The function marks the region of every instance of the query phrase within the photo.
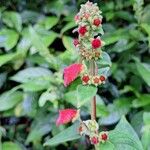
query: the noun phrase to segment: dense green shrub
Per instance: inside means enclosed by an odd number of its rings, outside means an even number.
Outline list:
[[[72,37],[77,36],[72,33],[72,29],[76,26],[73,19],[78,10],[80,4],[86,1],[64,0],[43,1],[41,0],[34,1],[22,0],[10,0],[4,1],[2,0],[0,6],[0,97],[0,139],[1,137],[0,149],[8,150],[11,149],[15,150],[26,149],[40,150],[45,149],[89,149],[91,148],[87,140],[83,139],[59,145],[51,148],[47,147],[42,147],[45,141],[66,128],[66,126],[56,127],[55,122],[58,113],[58,109],[74,105],[76,99],[70,95],[80,81],[77,80],[75,84],[65,89],[63,85],[62,71],[64,67],[76,61],[78,56],[72,42]],[[110,55],[113,63],[109,75],[107,82],[103,88],[99,88],[97,98],[97,116],[102,129],[112,130],[124,114],[132,126],[130,126],[123,118],[118,126],[124,124],[125,127],[120,129],[125,130],[126,125],[134,128],[142,143],[144,150],[150,150],[150,96],[149,92],[150,80],[150,67],[149,63],[150,43],[150,5],[148,0],[130,0],[126,1],[122,0],[112,0],[102,1],[95,0],[104,13],[103,26],[105,33],[102,38],[106,43],[105,49]],[[89,118],[89,114],[86,114],[87,111],[82,111],[83,118]],[[88,105],[82,109],[89,110]]]

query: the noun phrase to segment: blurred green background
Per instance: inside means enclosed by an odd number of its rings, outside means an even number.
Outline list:
[[[83,139],[76,141],[61,144],[55,147],[43,147],[43,143],[52,136],[63,130],[67,126],[56,127],[55,122],[58,113],[58,109],[70,107],[74,106],[75,97],[69,97],[68,93],[74,89],[74,85],[64,89],[62,74],[63,68],[77,60],[78,54],[72,43],[72,38],[78,36],[71,31],[76,27],[74,20],[74,15],[78,12],[81,3],[85,3],[85,0],[1,0],[0,3],[0,126],[0,150],[79,150],[92,149],[87,140]],[[102,129],[112,130],[123,114],[125,115],[141,139],[145,150],[150,150],[150,130],[142,130],[145,126],[150,125],[150,90],[150,0],[95,0],[98,4],[103,13],[103,28],[105,33],[102,38],[106,43],[104,50],[108,52],[111,57],[112,65],[108,80],[104,86],[99,89],[97,97],[97,117]],[[83,119],[89,118],[89,109],[86,105],[82,110],[82,115]]]

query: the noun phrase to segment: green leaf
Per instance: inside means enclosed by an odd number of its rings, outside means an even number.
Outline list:
[[[45,47],[49,47],[54,41],[58,36],[58,34],[57,33],[52,31],[48,31],[40,27],[36,26],[34,27],[36,28],[34,28],[37,34],[43,43]]]
[[[99,120],[100,124],[103,125],[110,125],[115,123],[123,116],[121,115],[125,115],[130,111],[131,103],[131,98],[128,98],[125,97],[116,99],[115,100],[113,104],[109,104],[107,107],[108,112],[109,110],[109,115],[106,116],[102,116]]]
[[[80,137],[80,135],[78,133],[79,123],[77,122],[78,123],[74,123],[73,125],[66,129],[61,132],[55,136],[44,143],[44,146],[52,146],[57,145],[61,143],[68,142],[66,141],[71,141],[77,139],[81,138]]]
[[[136,62],[137,69],[140,75],[146,83],[150,86],[150,65],[149,65],[145,63]]]
[[[62,34],[70,29],[74,28],[76,26],[75,22],[70,22],[66,24],[61,30],[61,34]]]
[[[11,61],[17,58],[19,55],[18,53],[10,53],[12,54],[8,54],[0,55],[0,66],[1,66],[9,62],[10,61]]]
[[[97,62],[98,68],[109,67],[110,67],[112,63],[111,62],[110,56],[105,52],[102,52],[101,54],[101,58],[97,60]]]
[[[150,126],[144,126],[143,129],[143,131],[141,139],[143,146],[145,150],[149,150],[150,148],[150,141],[149,143],[150,137]]]
[[[139,97],[132,102],[133,107],[137,108],[147,106],[145,105],[150,105],[150,94],[141,94],[143,95],[139,95],[141,96]]]
[[[102,27],[100,27],[100,29],[99,27],[97,31],[96,29],[96,32],[101,33],[99,34],[104,35],[104,31]]]
[[[1,73],[0,74],[0,89],[4,84],[5,82],[7,77],[7,73],[5,72]]]
[[[129,44],[127,39],[120,39],[114,46],[111,50],[111,52],[115,52],[120,53],[131,48],[135,45],[135,42],[130,42]]]
[[[36,92],[47,89],[48,87],[49,89],[50,84],[49,80],[41,79],[36,79],[38,80],[34,80],[27,82],[26,82],[20,85],[21,88],[25,91],[32,92]]]
[[[0,127],[0,139],[1,141],[1,137],[4,135],[5,137],[6,133],[6,129],[1,126]]]
[[[0,96],[0,111],[3,111],[8,110],[12,108],[18,104],[23,98],[22,92],[17,91],[13,92],[9,91],[4,93]]]
[[[26,24],[38,22],[36,21],[40,19],[39,18],[43,17],[42,13],[41,15],[39,11],[35,11],[31,9],[23,9],[25,10],[21,11],[22,22]]]
[[[29,29],[27,26],[25,29],[24,27],[21,33],[21,35],[22,37],[17,46],[17,51],[23,53],[23,54],[27,52],[27,51],[31,45],[30,34],[29,33]]]
[[[24,83],[20,85],[21,89],[22,87],[24,91],[30,91],[34,92],[39,91],[46,89],[50,86],[50,81],[52,76],[51,71],[45,68],[39,67],[31,67],[27,68],[18,72],[18,73],[11,77],[11,80],[22,83]]]
[[[42,93],[39,99],[39,106],[42,107],[44,106],[47,101],[52,101],[56,100],[58,96],[57,96],[56,92],[50,92],[49,90],[47,91]]]
[[[29,36],[29,32],[28,28],[24,28],[21,33],[22,34],[22,38],[21,39],[17,45],[16,49],[17,51],[20,55],[20,57],[16,60],[14,62],[14,69],[17,70],[22,66],[25,61],[26,55],[27,57],[27,52],[29,49],[31,45],[31,42]]]
[[[38,79],[42,79],[41,80],[49,77],[49,79],[52,74],[51,71],[45,68],[39,67],[29,67],[25,69],[18,72],[18,73],[11,77],[11,80],[22,83],[27,83],[25,82],[33,81]]]
[[[109,45],[114,43],[121,39],[126,39],[130,36],[126,33],[129,33],[125,30],[127,29],[118,29],[118,30],[113,32],[107,33],[106,32],[103,36],[103,40],[106,42],[106,45]]]
[[[24,92],[23,95],[23,101],[18,104],[15,108],[15,115],[18,117],[27,115],[25,116],[34,117],[35,117],[38,111],[38,104],[37,100],[38,98],[38,94],[33,92]]]
[[[23,150],[17,143],[9,142],[4,142],[2,145],[2,150]]]
[[[68,13],[68,9],[65,8],[66,4],[65,6],[65,1],[57,0],[59,1],[54,1],[50,3],[45,4],[44,6],[44,10],[46,13],[50,13],[54,14],[59,17],[60,17],[61,13],[62,14],[66,15],[64,14]]]
[[[91,100],[92,100],[92,98],[96,95],[97,91],[97,87],[88,85],[89,86],[79,85],[77,88],[77,103],[78,101],[77,107],[80,107]]]
[[[107,77],[109,74],[110,67],[106,67],[100,68],[99,66],[98,73],[99,75],[103,75]]]
[[[47,30],[51,29],[51,28],[57,24],[59,20],[59,18],[57,17],[51,16],[53,17],[46,17],[42,19],[38,22],[39,25],[43,27]]]
[[[144,112],[143,115],[144,127],[142,127],[142,138],[141,139],[143,146],[145,150],[149,150],[150,148],[150,141],[149,143],[150,135],[150,112]]]
[[[144,112],[143,116],[143,120],[145,125],[150,125],[150,112]]]
[[[46,62],[49,62],[53,67],[58,68],[58,62],[54,56],[50,54],[49,49],[46,47],[41,39],[34,29],[30,26],[29,30],[30,34],[31,42],[32,44],[40,54],[42,56],[48,61]]]
[[[72,51],[76,51],[75,46],[73,44],[73,39],[71,37],[67,36],[63,36],[62,40],[64,45],[67,50]]]
[[[74,91],[70,91],[66,93],[65,92],[64,99],[68,102],[72,104],[72,105],[76,107],[77,106],[77,102],[76,93],[77,93],[75,89]]]
[[[31,127],[31,131],[30,131],[26,140],[26,144],[29,144],[31,142],[36,142],[40,141],[43,136],[51,131],[52,126],[51,122],[50,115],[48,115],[41,113],[43,114],[37,114],[36,118],[32,123]]]
[[[108,108],[104,105],[100,104],[102,105],[97,105],[97,117],[101,117],[104,116],[102,117],[106,116],[105,117],[109,115],[109,113]],[[97,101],[98,101],[98,100],[97,99]]]
[[[59,54],[58,59],[62,61],[62,63],[67,64],[65,65],[70,65],[71,63],[76,61],[78,55],[74,55],[74,51],[69,51],[68,50],[64,51],[64,52]]]
[[[133,3],[134,1],[133,9],[135,12],[135,17],[137,20],[139,24],[140,24],[143,13],[143,8],[144,0],[134,0]]]
[[[143,111],[139,111],[139,112],[134,113],[131,119],[130,123],[138,135],[141,136],[141,131],[143,124]]]
[[[108,141],[104,143],[100,143],[99,145],[99,149],[102,150],[116,150],[114,145],[109,141]]]
[[[122,116],[122,118],[119,123],[114,130],[110,132],[110,134],[109,138],[110,142],[114,145],[115,149],[115,150],[119,150],[123,148],[123,149],[132,150],[143,150],[142,144],[141,143],[136,133],[131,126],[127,121],[124,116],[123,118]]]
[[[115,11],[114,13],[115,17],[116,17],[129,21],[133,21],[134,19],[133,15],[130,13],[131,12],[121,10],[122,11]]]
[[[149,25],[150,23],[150,4],[149,4],[145,6],[144,9],[142,16],[142,23],[145,23]]]
[[[141,24],[141,27],[147,32],[148,36],[149,48],[150,46],[150,28],[149,24]]]
[[[0,45],[0,47],[4,47],[6,50],[7,51],[11,50],[17,43],[19,36],[19,34],[13,30],[8,29],[4,28],[1,30],[0,31],[0,36],[4,38],[4,40],[3,44]]]
[[[124,94],[129,92],[133,92],[137,97],[141,95],[139,93],[133,86],[127,85],[125,86],[124,87],[124,88],[120,90],[120,94]]]
[[[22,24],[21,15],[20,17],[19,13],[11,11],[7,11],[3,13],[2,18],[3,22],[9,27],[11,28],[15,28],[16,30],[20,32],[22,28]]]

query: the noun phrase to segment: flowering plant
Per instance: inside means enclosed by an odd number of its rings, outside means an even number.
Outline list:
[[[101,12],[96,4],[92,4],[94,3],[88,1],[86,4],[82,5],[79,13],[75,17],[75,21],[78,26],[73,32],[78,32],[78,38],[74,39],[73,42],[74,46],[77,48],[80,55],[79,62],[69,66],[64,69],[64,86],[66,87],[73,83],[79,77],[82,83],[82,84],[78,86],[80,95],[83,97],[87,95],[85,95],[88,91],[93,94],[88,95],[86,102],[90,101],[91,101],[91,119],[89,120],[82,121],[80,114],[81,107],[85,102],[78,102],[76,109],[72,108],[64,109],[59,111],[59,117],[57,118],[56,125],[66,124],[67,123],[76,121],[80,123],[79,124],[76,130],[77,134],[87,136],[89,139],[91,144],[97,145],[101,142],[103,143],[108,140],[108,132],[98,132],[99,126],[96,120],[96,97],[97,87],[105,83],[107,76],[108,70],[110,66],[110,59],[107,53],[102,51],[102,48],[105,44],[99,36],[103,34],[102,23],[102,17]],[[109,61],[109,65],[106,59],[106,64],[104,62],[103,67],[99,62],[104,61],[104,60],[106,56]],[[84,90],[83,95],[81,94],[83,89]],[[81,101],[85,101],[82,98]]]
[[[108,54],[102,50],[105,43],[101,38],[104,33],[102,27],[102,17],[101,12],[98,7],[96,3],[94,4],[88,1],[88,2],[81,6],[79,13],[75,17],[75,21],[78,26],[73,32],[78,32],[78,38],[75,38],[73,41],[74,46],[76,47],[80,55],[78,62],[71,65],[65,68],[63,73],[64,77],[64,86],[67,87],[73,85],[71,84],[76,84],[77,80],[82,84],[77,85],[76,90],[71,92],[71,96],[68,96],[68,98],[77,97],[77,102],[75,106],[77,108],[70,108],[59,110],[59,115],[56,121],[57,126],[69,123],[70,122],[75,122],[72,126],[63,131],[55,137],[46,142],[45,145],[53,145],[64,142],[80,138],[81,136],[85,136],[90,142],[90,144],[94,145],[95,149],[99,150],[115,150],[116,142],[118,134],[122,129],[122,124],[126,124],[128,128],[128,124],[124,117],[121,121],[125,123],[120,123],[114,132],[109,134],[107,131],[103,131],[99,132],[100,127],[96,119],[96,94],[99,86],[102,86],[106,82],[111,64],[110,58]],[[87,120],[82,120],[81,108],[91,101],[91,118]],[[131,141],[127,139],[127,143]]]

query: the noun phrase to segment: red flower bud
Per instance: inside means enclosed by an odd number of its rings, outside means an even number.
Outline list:
[[[84,36],[87,31],[86,26],[80,26],[78,30],[79,34],[82,36]]]
[[[94,19],[93,24],[98,27],[101,23],[102,21],[98,18],[96,19]]]
[[[101,75],[99,79],[101,80],[101,82],[105,81],[106,80],[105,76]]]
[[[88,83],[90,79],[88,75],[84,75],[82,78],[82,80],[84,84],[88,84]]]
[[[105,141],[108,139],[108,135],[105,133],[104,132],[101,136],[101,139]]]
[[[99,80],[100,81],[98,77],[94,77],[93,80],[94,84],[99,84]]]
[[[74,39],[73,42],[73,43],[76,48],[78,44],[79,46],[79,42],[78,39]]]
[[[100,135],[99,140],[102,142],[104,142],[108,140],[109,139],[108,134],[108,132],[101,132]]]
[[[95,145],[99,143],[99,141],[98,137],[93,136],[95,137],[90,138],[91,144],[94,144]]]
[[[95,39],[91,42],[93,43],[91,43],[93,48],[95,49],[101,47],[102,43],[100,39],[98,38]]]

